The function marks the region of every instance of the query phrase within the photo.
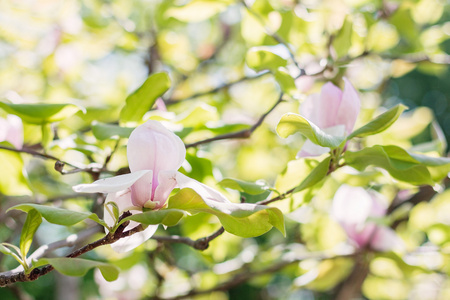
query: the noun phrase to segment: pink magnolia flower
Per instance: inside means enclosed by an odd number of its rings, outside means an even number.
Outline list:
[[[23,147],[23,127],[22,120],[18,116],[14,115],[7,115],[7,118],[0,118],[0,142],[6,141],[12,144],[15,148],[20,149]]]
[[[77,192],[100,193],[108,193],[105,202],[104,220],[109,226],[113,226],[115,221],[108,211],[107,202],[115,202],[119,208],[120,212],[129,211],[134,214],[142,211],[144,207],[156,210],[164,207],[169,196],[174,188],[191,188],[206,201],[230,203],[223,195],[211,188],[184,175],[177,171],[185,159],[186,149],[180,138],[157,121],[150,120],[135,129],[130,135],[127,147],[127,155],[131,173],[98,180],[90,184],[83,184],[72,187]],[[150,225],[145,230],[119,240],[112,245],[117,252],[125,252],[135,248],[151,237],[157,229],[158,225]],[[137,222],[130,222],[125,231],[138,226]]]
[[[396,234],[394,230],[386,226],[377,224],[371,219],[380,218],[386,215],[387,207],[387,203],[383,196],[373,191],[367,191],[360,187],[354,187],[346,185],[342,185],[335,194],[332,206],[332,215],[340,224],[346,233],[351,242],[358,248],[363,248],[368,247],[374,250],[381,251],[399,250],[403,248],[403,244],[400,238]]]
[[[344,92],[330,82],[326,83],[322,88],[320,94],[314,94],[309,96],[302,104],[300,108],[300,114],[309,121],[313,123],[326,133],[335,136],[343,137],[349,135],[352,131],[360,110],[360,99],[355,89],[348,80],[344,77],[345,85]],[[320,146],[313,143],[308,139],[296,156],[298,157],[317,156],[329,152],[329,148]]]

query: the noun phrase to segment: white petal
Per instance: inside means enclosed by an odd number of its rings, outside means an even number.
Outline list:
[[[297,152],[296,158],[309,157],[319,156],[330,151],[330,148],[326,147],[323,147],[315,144],[308,139],[308,141],[307,139],[298,153]]]
[[[354,187],[347,185],[342,185],[336,192],[333,200],[332,209],[332,215],[340,222],[348,224],[360,224],[364,223],[370,214],[372,206],[372,199],[369,193],[360,187]]]
[[[98,180],[90,184],[81,184],[73,187],[74,192],[93,193],[109,193],[118,192],[127,189],[143,176],[152,171],[146,170],[134,172],[131,173],[103,179]]]
[[[156,231],[159,225],[149,225],[146,229],[142,231],[121,239],[111,245],[113,249],[117,252],[122,253],[132,250],[142,244],[146,241],[151,238]],[[134,222],[130,222],[130,224],[126,227],[125,231],[129,230],[138,225]]]
[[[153,182],[153,171],[150,170],[150,171],[143,176],[138,180],[131,186],[132,196],[132,200],[133,204],[139,207],[144,207],[146,202],[150,201],[152,197],[152,192],[153,184],[157,184],[157,182]]]
[[[150,120],[139,126],[131,133],[127,147],[127,155],[130,168],[132,172],[140,170],[154,170],[154,175],[153,182],[157,178],[157,174],[163,170],[178,170],[185,159],[186,150],[184,144],[179,137],[165,127],[158,121]]]
[[[158,175],[158,185],[156,188],[153,200],[156,206],[155,205],[154,209],[159,209],[164,206],[169,196],[173,189],[177,186],[177,182],[176,178],[178,171],[160,171]]]
[[[186,188],[190,188],[194,190],[197,194],[201,196],[203,200],[208,201],[212,201],[226,203],[231,203],[226,197],[219,192],[213,189],[206,185],[186,176],[179,172],[176,172],[176,180],[180,189]]]

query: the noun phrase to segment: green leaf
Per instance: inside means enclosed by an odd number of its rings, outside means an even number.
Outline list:
[[[408,152],[410,156],[422,164],[426,165],[430,173],[433,180],[438,182],[446,178],[450,171],[450,158],[446,157],[432,157],[421,154],[419,154]]]
[[[380,115],[376,118],[370,122],[359,128],[350,134],[350,136],[346,139],[350,139],[354,137],[362,137],[376,134],[381,132],[385,130],[391,126],[400,116],[405,109],[407,109],[406,105],[399,104]]]
[[[25,203],[17,205],[8,209],[7,212],[14,209],[23,211],[28,212],[33,209],[37,210],[42,216],[45,219],[49,222],[55,224],[67,226],[70,226],[80,222],[88,218],[98,223],[103,226],[108,227],[104,221],[99,219],[97,215],[93,213],[78,212],[64,209],[41,205]]]
[[[31,246],[32,241],[35,233],[42,222],[42,217],[39,212],[35,209],[30,209],[28,212],[27,217],[22,229],[20,240],[20,247],[21,253],[23,258],[25,258]]]
[[[157,73],[150,75],[142,85],[136,90],[126,98],[126,103],[120,113],[120,119],[121,123],[136,122],[140,122],[145,113],[151,109],[158,97],[162,96],[170,87],[170,79],[167,73],[161,72],[163,73]]]
[[[276,227],[285,236],[284,218],[282,213],[278,208],[246,203],[237,204],[237,203],[214,201],[216,200],[204,200],[193,190],[189,188],[184,188],[175,195],[170,198],[169,203],[169,208],[185,210],[190,213],[197,213],[204,212],[216,215],[226,231],[241,237],[253,237],[261,235],[269,231],[272,227]]]
[[[295,81],[293,77],[285,71],[280,69],[281,70],[276,70],[274,74],[275,79],[280,86],[280,87],[283,92],[291,95],[297,92],[297,88],[295,84]]]
[[[119,224],[129,220],[132,220],[143,224],[150,225],[162,224],[168,226],[174,226],[185,216],[185,212],[183,210],[175,209],[160,209],[162,210],[149,211],[132,215],[123,219]]]
[[[268,69],[274,72],[279,68],[287,65],[287,60],[273,53],[268,50],[264,50],[259,47],[257,48],[253,48],[249,50],[246,56],[246,62],[249,67],[257,71],[260,71]]]
[[[333,41],[333,43],[332,43],[338,57],[339,58],[348,55],[348,52],[351,47],[352,43],[352,23],[347,16],[339,32],[336,37]]]
[[[420,185],[424,184],[433,185],[434,183],[427,166],[421,163],[410,155],[406,150],[396,146],[381,146],[377,145],[356,152],[346,151],[343,156],[347,165],[351,166],[361,171],[372,165],[373,166],[382,168],[389,172],[390,175],[396,179],[416,185]]]
[[[84,276],[90,269],[94,268],[98,268],[102,274],[106,281],[113,281],[117,279],[119,274],[119,269],[112,265],[107,263],[90,260],[75,258],[60,257],[58,258],[42,258],[35,262],[33,262],[33,267],[38,267],[43,266],[49,264],[53,266],[57,271],[65,275],[70,276]]]
[[[255,195],[261,194],[267,191],[270,187],[265,181],[261,180],[259,180],[255,182],[251,182],[243,181],[231,178],[226,178],[219,182],[218,184],[225,188],[228,188],[242,192],[244,192],[248,194]]]
[[[322,180],[322,179],[326,177],[328,173],[331,160],[331,157],[328,157],[325,159],[316,166],[311,172],[295,189],[293,193],[299,192],[307,188],[311,187]]]
[[[11,151],[5,150],[0,149],[1,172],[0,173],[0,192],[5,195],[14,196],[30,195],[33,193],[30,189],[29,184],[24,172],[24,164],[20,154]],[[11,148],[11,146],[9,143],[4,142],[0,144]]]
[[[323,147],[335,148],[339,146],[345,139],[345,137],[339,137],[330,135],[321,130],[320,128],[300,115],[292,113],[288,113],[283,115],[280,121],[277,126],[276,130],[280,137],[285,138],[295,133],[299,132],[314,143]]]
[[[118,125],[112,124],[98,123],[98,122],[92,125],[92,131],[94,136],[99,140],[105,140],[118,137],[121,138],[127,138],[129,137],[131,133],[135,128],[126,127],[122,127]]]
[[[2,244],[4,243],[1,243],[0,246],[0,252],[2,252],[2,253],[7,255],[11,255],[14,253]]]
[[[0,108],[11,114],[15,114],[25,121],[32,124],[42,124],[60,121],[65,119],[73,115],[77,112],[81,110],[84,112],[84,108],[78,106],[73,104],[42,104],[44,103],[36,104],[12,104],[0,102]]]

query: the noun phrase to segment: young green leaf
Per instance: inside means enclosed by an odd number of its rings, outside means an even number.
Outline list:
[[[362,137],[376,134],[382,132],[388,128],[399,118],[401,114],[407,107],[401,104],[399,104],[380,115],[378,117],[351,133],[348,139],[355,137]]]
[[[15,114],[25,121],[32,124],[42,124],[60,121],[65,119],[71,116],[80,110],[84,112],[85,109],[76,105],[72,104],[47,104],[42,103],[36,104],[12,104],[0,102],[0,108],[11,114]]]
[[[261,235],[267,232],[273,227],[277,228],[285,236],[284,218],[282,213],[278,208],[246,203],[237,204],[237,203],[214,201],[216,200],[204,200],[193,190],[189,188],[184,188],[169,199],[169,208],[176,209],[181,209],[193,214],[201,212],[209,213],[217,216],[226,231],[241,237],[253,237]]]
[[[287,60],[283,58],[268,50],[263,49],[259,48],[252,48],[247,52],[246,61],[247,65],[251,68],[257,71],[260,71],[268,69],[274,72],[279,68],[287,65]]]
[[[170,87],[170,79],[167,73],[162,72],[150,75],[142,85],[136,90],[126,98],[126,104],[122,109],[120,113],[120,119],[121,123],[136,122],[141,121],[145,113],[151,109],[158,97],[162,96]]]
[[[117,137],[122,138],[126,138],[130,137],[131,132],[136,128],[122,127],[118,125],[110,124],[98,123],[98,122],[92,125],[92,131],[95,137],[99,140],[105,140]]]
[[[274,75],[275,79],[283,92],[290,95],[296,92],[297,92],[297,87],[296,87],[294,78],[289,74],[285,71],[281,69],[275,71]]]
[[[333,41],[333,43],[332,43],[338,57],[339,58],[348,55],[348,51],[350,48],[352,44],[352,23],[349,19],[350,18],[346,18],[339,32],[336,37]]]
[[[270,187],[265,181],[261,180],[259,180],[255,182],[251,182],[243,181],[231,178],[226,178],[224,179],[218,183],[222,187],[240,191],[240,192],[244,192],[251,195],[258,195],[263,193],[267,191]]]
[[[107,263],[90,260],[75,258],[60,257],[58,258],[42,258],[37,261],[33,262],[33,267],[38,267],[49,264],[53,266],[57,271],[65,275],[70,276],[84,276],[90,269],[94,268],[98,268],[102,274],[104,278],[108,281],[113,281],[117,279],[119,274],[118,268],[112,265]]]
[[[331,157],[328,157],[325,159],[316,166],[311,172],[295,189],[293,193],[299,192],[307,188],[311,187],[322,180],[324,178],[325,178],[328,173]]]
[[[299,132],[314,143],[323,147],[335,148],[339,146],[345,139],[345,137],[332,136],[328,134],[323,131],[317,126],[300,115],[292,113],[288,113],[283,115],[280,121],[277,126],[276,130],[280,137],[285,138],[295,133]]]
[[[99,219],[97,215],[93,213],[78,212],[64,209],[41,205],[35,204],[26,203],[24,204],[20,204],[10,208],[7,211],[15,209],[23,211],[28,212],[33,209],[37,210],[42,216],[45,219],[49,222],[55,224],[67,226],[70,226],[80,222],[88,218],[94,221],[103,226],[108,227],[104,221]]]
[[[416,185],[420,185],[424,184],[433,185],[434,183],[427,167],[425,164],[421,163],[413,157],[405,150],[396,146],[378,146],[369,147],[356,152],[346,151],[343,156],[346,164],[355,168],[361,171],[372,165],[373,166],[382,168],[389,172],[391,176],[399,180]]]
[[[132,215],[123,219],[119,224],[129,220],[135,221],[147,225],[151,225],[162,224],[168,226],[174,226],[185,216],[185,212],[181,210],[177,209],[163,209],[157,210],[149,211]]]
[[[25,259],[31,246],[32,241],[35,233],[42,222],[42,217],[39,212],[35,209],[30,209],[28,212],[27,217],[22,229],[20,240],[20,249],[22,257]]]
[[[6,150],[0,150],[0,155],[1,167],[2,171],[0,173],[0,193],[6,195],[14,196],[27,195],[31,195],[32,193],[30,189],[28,181],[23,170],[24,165],[21,154]],[[10,147],[10,143],[2,142],[0,145],[2,145]]]

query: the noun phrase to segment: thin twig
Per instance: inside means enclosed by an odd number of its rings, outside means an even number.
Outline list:
[[[196,147],[203,144],[209,143],[215,141],[227,139],[240,139],[249,138],[254,131],[260,126],[268,115],[282,102],[283,102],[283,93],[281,93],[276,103],[265,113],[260,117],[256,123],[249,128],[236,132],[219,135],[215,137],[195,142],[190,144],[186,144],[186,148]]]
[[[173,243],[180,243],[185,244],[192,247],[193,248],[199,250],[205,250],[209,247],[209,243],[223,233],[224,233],[224,228],[222,227],[212,234],[206,237],[200,238],[196,240],[193,240],[187,237],[183,237],[175,235],[169,236],[153,236],[152,239],[162,242]]]

